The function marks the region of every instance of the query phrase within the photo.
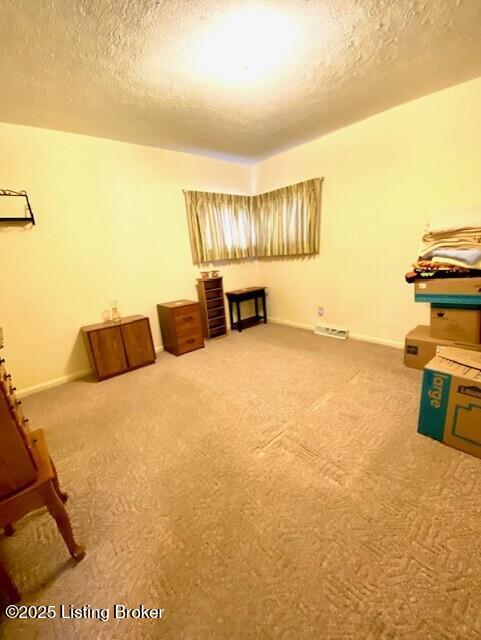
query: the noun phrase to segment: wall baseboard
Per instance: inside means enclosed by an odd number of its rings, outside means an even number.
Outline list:
[[[350,333],[349,338],[352,339],[396,348],[400,349],[404,349],[404,343],[387,339],[370,336],[354,333]],[[314,325],[305,324],[276,318],[268,318],[268,321],[277,324],[308,330],[314,332]]]
[[[66,383],[74,381],[87,376],[91,374],[93,370],[89,369],[85,369],[75,373],[69,374],[32,386],[23,388],[17,392],[18,398],[24,397],[59,386]],[[156,355],[157,354],[163,351],[163,345],[154,347]]]
[[[352,339],[372,343],[404,350],[404,343],[388,339],[381,338],[369,336],[367,336],[360,334],[353,333],[349,335]]]
[[[305,324],[281,319],[268,317],[268,322],[273,322],[271,323],[283,325],[306,330],[314,331],[314,325]]]
[[[91,369],[86,369],[78,372],[66,375],[35,385],[21,389],[17,395],[20,397],[24,397],[68,383],[87,376],[91,374]],[[359,334],[350,334],[351,339],[402,349],[404,348],[404,344],[396,341]],[[268,321],[273,323],[311,331],[314,331],[314,325],[313,325],[275,318],[269,318]],[[164,347],[158,344],[155,348],[156,354],[161,353]]]
[[[91,373],[91,369],[86,369],[75,373],[69,374],[44,382],[28,387],[22,389],[18,391],[18,397],[24,397],[39,392],[47,390],[61,385],[87,376]]]

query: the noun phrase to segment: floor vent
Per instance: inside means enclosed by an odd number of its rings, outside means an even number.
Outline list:
[[[344,340],[348,338],[349,334],[349,330],[347,328],[334,325],[317,325],[315,328],[314,333],[318,335],[326,336]]]

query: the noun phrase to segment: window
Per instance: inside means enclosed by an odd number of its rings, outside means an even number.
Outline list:
[[[322,179],[314,179],[255,196],[248,196],[187,191],[185,195],[193,259],[194,265],[224,260],[239,259],[253,257],[309,255],[319,253],[321,187]]]

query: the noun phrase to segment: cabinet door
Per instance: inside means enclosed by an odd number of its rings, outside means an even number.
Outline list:
[[[110,327],[90,332],[89,337],[92,353],[98,377],[100,379],[112,376],[127,370],[128,368],[120,327]]]
[[[155,361],[155,353],[152,340],[149,321],[147,317],[121,326],[121,330],[129,368],[139,367],[151,363]]]

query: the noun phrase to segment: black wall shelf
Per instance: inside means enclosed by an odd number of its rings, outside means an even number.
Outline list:
[[[21,197],[25,199],[25,217],[0,217],[0,223],[15,224],[31,224],[35,225],[35,219],[33,211],[32,211],[27,193],[24,191],[17,192],[10,190],[4,189],[0,189],[0,197]]]

